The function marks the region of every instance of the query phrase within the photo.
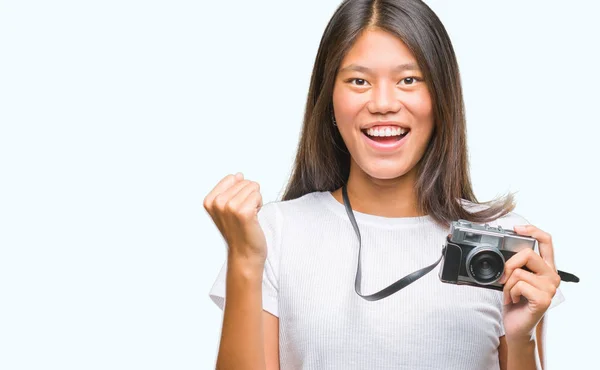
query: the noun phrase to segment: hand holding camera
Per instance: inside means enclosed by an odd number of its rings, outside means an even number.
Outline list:
[[[258,221],[258,212],[262,205],[262,197],[260,193],[260,188],[258,183],[244,179],[241,173],[224,177],[204,199],[204,206],[228,244],[228,260],[241,260],[246,263],[262,267],[266,259],[267,252],[265,235]]]
[[[552,298],[561,281],[554,264],[554,254],[551,235],[531,225],[515,226],[516,233],[526,234],[538,240],[540,254],[535,253],[533,250],[526,249],[518,253],[505,263],[504,275],[499,282],[504,284],[504,304],[515,303],[519,303],[521,294],[527,298],[525,291],[532,293],[530,287],[538,287],[546,290],[551,293],[549,298]],[[522,267],[528,267],[524,270]]]
[[[561,282],[561,278],[555,267],[553,246],[551,236],[547,233],[532,225],[518,226],[514,228],[517,233],[523,235],[528,235],[537,240],[540,254],[535,253],[532,249],[524,249],[513,256],[505,263],[504,275],[499,282],[504,284],[504,323],[507,340],[516,339],[529,340],[532,336],[536,326],[550,306],[553,298]],[[521,302],[521,296],[526,299]]]
[[[578,277],[555,269],[553,244],[549,234],[532,225],[516,226],[513,231],[504,229],[500,226],[480,225],[463,220],[452,223],[444,250],[444,258],[439,275],[441,281],[461,285],[469,285],[498,290],[504,292],[504,325],[507,338],[528,340],[531,336],[535,327],[549,307],[561,280],[579,282]],[[537,240],[540,254],[534,251]],[[527,298],[521,302],[521,297]]]

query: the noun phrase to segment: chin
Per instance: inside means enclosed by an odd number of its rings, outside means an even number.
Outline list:
[[[369,176],[376,179],[385,180],[389,180],[398,178],[403,176],[410,172],[411,168],[403,164],[391,164],[387,165],[379,164],[368,166],[362,168],[365,173]]]

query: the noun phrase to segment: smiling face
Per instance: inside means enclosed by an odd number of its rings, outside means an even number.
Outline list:
[[[415,166],[423,156],[433,132],[434,124],[431,98],[416,59],[404,43],[397,37],[387,32],[377,29],[368,29],[360,36],[342,61],[334,86],[333,103],[335,117],[339,131],[351,155],[351,174],[359,171],[374,179],[394,179],[410,173],[414,174]]]

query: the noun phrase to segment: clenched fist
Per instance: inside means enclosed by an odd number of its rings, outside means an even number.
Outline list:
[[[264,264],[267,254],[266,239],[258,220],[258,212],[262,206],[262,197],[260,193],[260,188],[258,183],[244,179],[242,174],[238,173],[234,175],[228,175],[221,180],[204,199],[204,206],[228,244],[228,258],[233,259],[239,259],[254,263]]]

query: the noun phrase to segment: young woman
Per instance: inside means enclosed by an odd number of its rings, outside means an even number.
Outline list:
[[[479,203],[473,194],[468,169],[464,112],[459,72],[452,44],[440,20],[426,4],[417,0],[346,0],[339,6],[325,30],[314,65],[300,142],[291,178],[282,200],[263,205],[258,184],[238,174],[225,176],[206,197],[204,205],[227,242],[229,255],[209,295],[225,311],[216,368],[231,369],[443,369],[447,370],[536,369],[543,358],[542,319],[555,297],[560,280],[554,265],[552,238],[513,212],[514,205],[511,196],[491,202]],[[402,277],[438,260],[451,221],[462,219],[498,225],[538,239],[540,255],[530,250],[519,252],[505,263],[503,292],[476,287],[441,283],[436,270],[383,300],[369,301],[358,295],[354,288],[358,257],[358,242],[342,196],[344,187],[362,238],[360,291],[364,294],[378,291]]]

